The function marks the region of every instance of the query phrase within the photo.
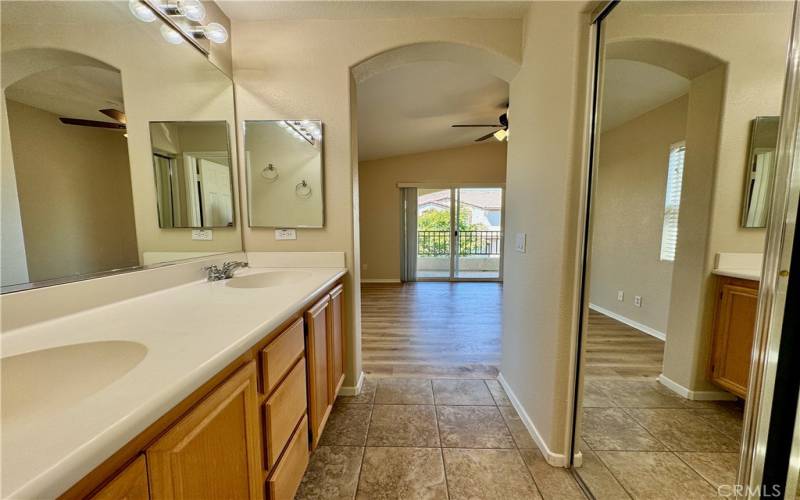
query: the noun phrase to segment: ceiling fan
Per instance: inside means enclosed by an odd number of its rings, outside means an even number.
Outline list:
[[[127,119],[124,112],[114,109],[100,109],[99,112],[115,120],[117,123],[108,122],[76,118],[63,117],[59,117],[60,121],[65,124],[101,128],[115,129],[122,130],[126,130],[126,125]]]
[[[493,136],[498,140],[501,141],[505,140],[508,134],[508,120],[507,111],[499,116],[499,124],[455,124],[450,127],[456,128],[477,127],[488,127],[498,129],[476,139],[475,142],[481,142],[488,139]]]

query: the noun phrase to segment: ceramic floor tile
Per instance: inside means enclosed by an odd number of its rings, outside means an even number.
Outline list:
[[[594,450],[616,450],[660,451],[666,448],[621,408],[585,408],[582,426],[582,436],[585,442]]]
[[[582,464],[576,470],[585,484],[589,489],[597,500],[621,500],[630,498],[630,496],[606,466],[588,446],[583,442],[581,446],[582,460]]]
[[[340,405],[334,407],[329,417],[322,435],[320,439],[320,445],[327,446],[332,445],[355,446],[365,446],[372,405]]]
[[[583,408],[602,408],[615,407],[616,405],[613,401],[602,389],[598,382],[587,377],[584,382],[583,395]]]
[[[739,453],[690,452],[677,452],[676,454],[694,470],[715,487],[735,485],[739,461]]]
[[[506,407],[500,407],[499,409],[508,428],[511,433],[516,445],[520,449],[533,449],[537,447],[530,434],[516,411],[513,407],[508,406]]]
[[[608,451],[596,453],[634,499],[661,500],[672,500],[679,499],[684,500],[717,498],[716,489],[676,456],[670,452],[619,452]]]
[[[491,393],[496,405],[501,406],[513,406],[505,391],[499,381],[495,380],[484,380],[487,386]]]
[[[498,408],[493,406],[437,406],[437,412],[440,436],[443,447],[464,448],[514,448],[515,444],[513,439]]]
[[[433,404],[434,402],[431,381],[427,379],[386,378],[378,380],[374,401],[377,404]]]
[[[363,383],[361,392],[356,396],[338,396],[336,400],[336,404],[372,404],[374,399],[377,382],[375,379],[367,378]]]
[[[387,447],[373,448],[367,447],[365,453],[358,488],[357,498],[365,500],[394,499],[426,499],[435,500],[448,498],[444,469],[441,452],[439,448],[395,448]]]
[[[367,446],[397,446],[436,447],[440,446],[436,413],[434,406],[428,405],[375,405],[373,409],[367,442]]]
[[[518,451],[512,450],[448,449],[443,449],[445,467],[450,496],[452,500],[469,499],[484,499],[523,500],[537,499],[541,497]]]
[[[685,408],[684,399],[665,388],[659,382],[652,380],[639,380],[620,379],[616,380],[597,380],[597,387],[611,399],[617,406],[629,408]]]
[[[487,386],[483,380],[436,379],[432,381],[435,403],[438,405],[487,405],[494,406],[495,402]]]
[[[673,451],[687,451],[735,452],[739,449],[736,441],[714,429],[710,423],[694,413],[699,410],[676,409],[628,409],[629,414],[669,449]]]
[[[554,467],[548,464],[539,450],[530,449],[520,450],[522,457],[532,475],[542,497],[546,500],[582,500],[586,498],[582,492],[575,479],[568,469],[560,467]]]
[[[348,446],[319,446],[313,453],[301,484],[294,500],[350,500],[354,498],[358,482],[364,448]]]
[[[721,405],[717,407],[693,410],[693,413],[709,423],[713,428],[739,443],[741,439],[743,427],[743,411],[737,407],[726,407]]]

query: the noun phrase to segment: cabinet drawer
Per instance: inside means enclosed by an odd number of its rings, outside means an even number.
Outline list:
[[[265,464],[267,470],[272,468],[289,440],[297,424],[305,414],[307,406],[306,389],[306,367],[305,360],[301,359],[293,368],[287,377],[278,387],[264,405],[265,440],[266,460]]]
[[[140,455],[137,459],[123,470],[99,491],[91,497],[91,500],[149,500],[149,496],[147,470],[144,456]]]
[[[307,417],[304,416],[291,438],[284,455],[269,478],[266,485],[267,500],[286,500],[294,498],[309,462]]]
[[[280,334],[277,338],[261,351],[262,370],[264,391],[265,394],[270,394],[282,378],[291,368],[304,351],[304,331],[302,317]]]

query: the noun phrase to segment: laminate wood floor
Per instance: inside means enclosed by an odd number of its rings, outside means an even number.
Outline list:
[[[590,309],[585,355],[586,355],[585,374],[590,377],[649,379],[656,379],[661,372],[663,361],[664,342],[598,312]]]
[[[431,378],[468,378],[491,379],[497,376],[501,357],[502,313],[502,285],[498,283],[425,283],[420,282],[400,285],[362,284],[362,354],[364,371],[371,376],[397,376]]]

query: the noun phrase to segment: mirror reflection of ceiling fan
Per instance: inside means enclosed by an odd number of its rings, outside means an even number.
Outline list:
[[[94,120],[75,118],[63,117],[59,117],[60,121],[65,124],[90,127],[126,130],[127,119],[125,113],[116,109],[101,109],[98,111],[118,122],[117,123]]]
[[[499,123],[497,124],[454,124],[450,127],[457,128],[465,128],[469,127],[486,128],[491,128],[498,129],[476,139],[475,142],[481,142],[486,140],[493,136],[499,141],[507,140],[509,124],[508,119],[507,111],[500,115],[498,119]]]

